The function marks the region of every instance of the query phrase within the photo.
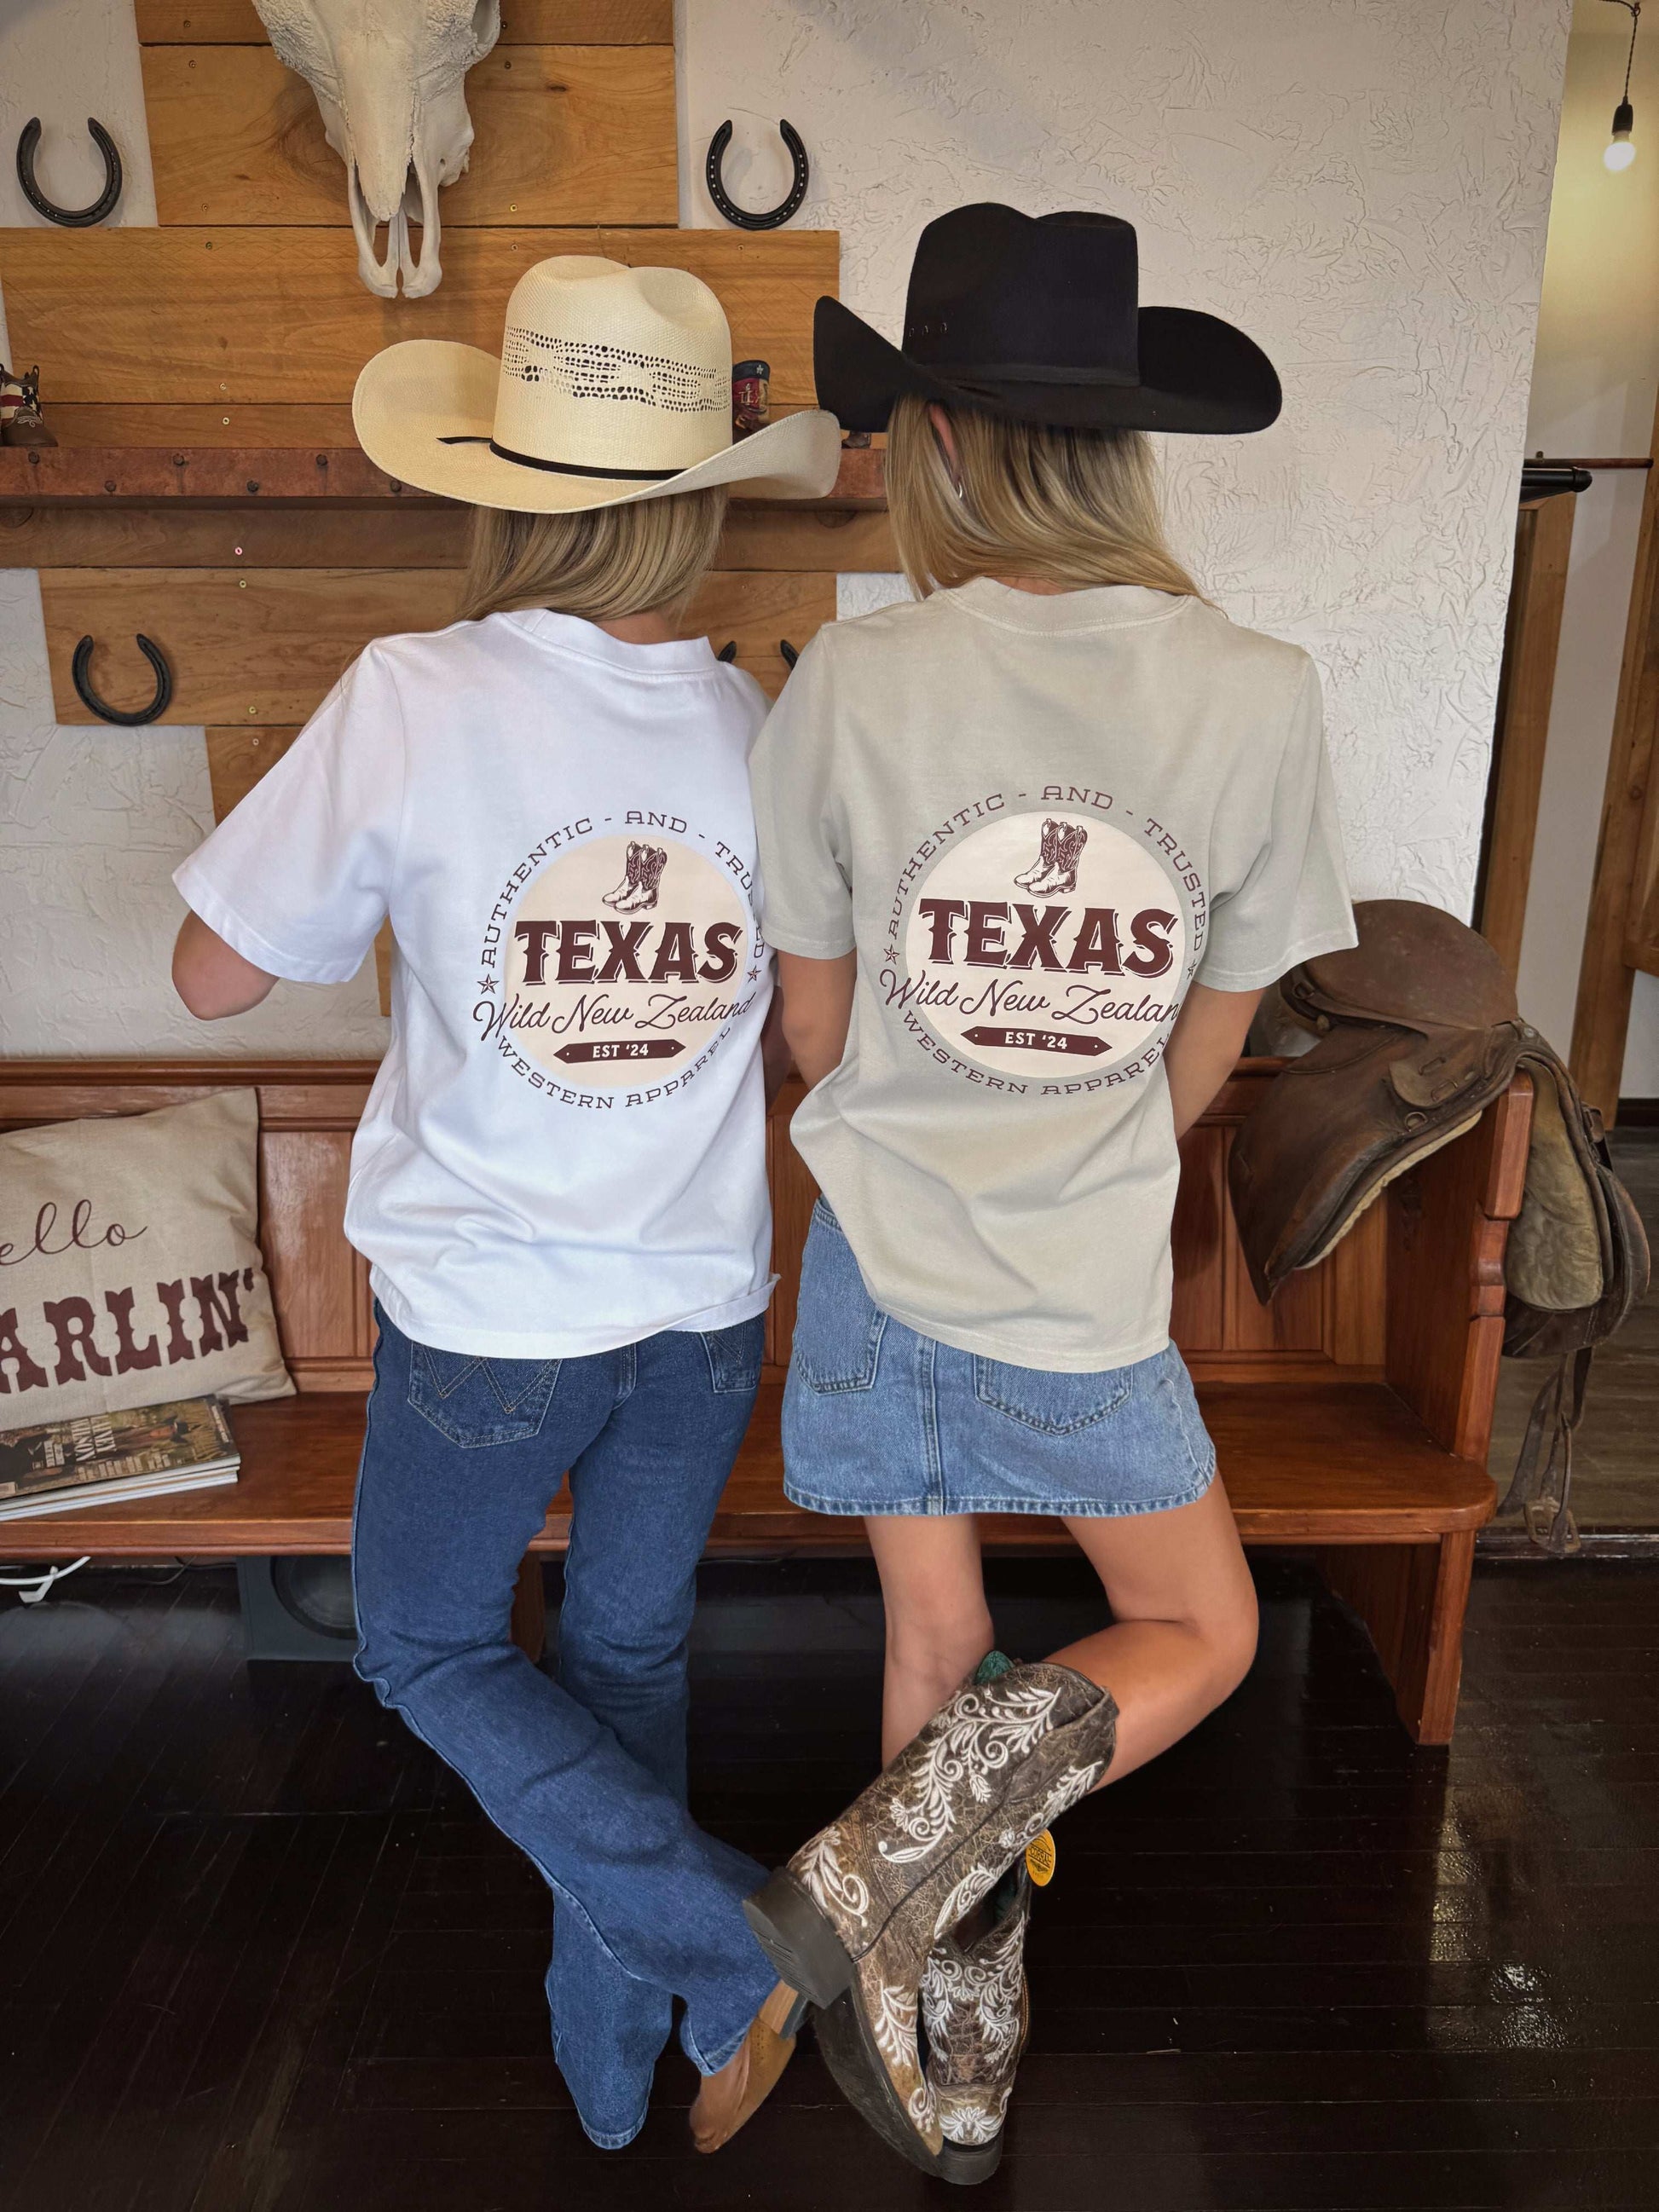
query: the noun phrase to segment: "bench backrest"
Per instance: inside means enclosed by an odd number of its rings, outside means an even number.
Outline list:
[[[1200,1381],[1262,1383],[1389,1380],[1448,1449],[1485,1459],[1501,1331],[1503,1248],[1509,1218],[1518,1207],[1529,1097],[1524,1080],[1471,1133],[1395,1186],[1320,1266],[1297,1276],[1263,1309],[1248,1283],[1227,1195],[1226,1158],[1235,1130],[1279,1063],[1244,1061],[1187,1140],[1174,1230],[1175,1338]],[[351,1139],[375,1070],[368,1062],[268,1060],[229,1062],[0,1062],[0,1126],[12,1127],[98,1115],[146,1111],[240,1084],[258,1087],[261,1110],[261,1235],[286,1354],[301,1390],[360,1389],[368,1386],[373,1334],[367,1267],[341,1232]],[[779,1288],[769,1321],[769,1361],[787,1364],[802,1246],[815,1189],[787,1135],[788,1115],[801,1092],[793,1085],[779,1102],[768,1128]]]

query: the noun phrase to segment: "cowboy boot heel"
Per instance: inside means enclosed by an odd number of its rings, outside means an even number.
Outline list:
[[[887,2142],[922,2170],[937,2174],[943,2140],[934,2091],[922,2067],[917,2044],[918,1990],[927,1958],[940,1937],[961,1922],[1037,1834],[1101,1779],[1113,1755],[1116,1707],[1108,1693],[1072,1669],[1038,1663],[964,1685],[845,1813],[802,1847],[753,1902],[750,1924],[782,1977],[815,1998],[832,1997],[817,2021],[818,2045],[840,2087]]]
[[[825,2009],[846,1991],[854,1974],[854,1962],[830,1917],[817,1905],[787,1869],[779,1869],[761,1890],[744,1902],[744,1917],[782,1980],[804,1994],[816,2008]]]

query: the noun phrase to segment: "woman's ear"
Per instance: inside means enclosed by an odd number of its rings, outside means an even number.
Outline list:
[[[945,409],[939,403],[930,403],[927,410],[930,425],[943,456],[952,488],[959,501],[964,500],[965,494],[961,475],[957,445],[950,416]]]
[[[939,403],[930,403],[927,410],[930,424],[944,453],[954,478],[958,473],[958,458],[953,428],[949,414]]]

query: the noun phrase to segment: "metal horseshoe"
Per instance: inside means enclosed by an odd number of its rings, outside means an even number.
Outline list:
[[[732,135],[732,123],[729,118],[720,125],[710,141],[706,162],[706,178],[708,192],[717,210],[730,224],[756,232],[780,227],[796,213],[803,203],[808,185],[810,171],[807,154],[800,137],[787,120],[780,120],[779,131],[793,160],[793,182],[786,198],[770,211],[754,212],[736,205],[725,189],[722,173],[723,157]]]
[[[73,210],[62,208],[48,198],[35,180],[34,160],[42,130],[39,117],[29,119],[20,136],[16,151],[16,171],[21,188],[33,210],[47,220],[62,227],[85,228],[99,224],[115,210],[123,189],[123,168],[118,151],[110,135],[95,118],[88,118],[88,129],[104,159],[106,179],[101,194],[86,207]]]
[[[71,673],[74,687],[82,702],[103,721],[123,726],[138,726],[156,721],[168,707],[173,696],[173,676],[162,652],[149,637],[138,633],[135,641],[155,672],[156,681],[154,700],[148,707],[137,711],[121,711],[106,704],[92,687],[88,672],[95,641],[90,633],[80,639],[72,657]]]

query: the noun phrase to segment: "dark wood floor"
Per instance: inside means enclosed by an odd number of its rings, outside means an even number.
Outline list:
[[[1042,2212],[1515,2207],[1652,2210],[1659,2191],[1659,1571],[1613,1564],[1486,1568],[1474,1587],[1463,1718],[1450,1755],[1411,1751],[1358,1632],[1295,1564],[1267,1563],[1262,1656],[1241,1694],[1171,1756],[1068,1815],[1033,1931],[1035,2023],[1003,2171],[976,2202]],[[538,1882],[435,1764],[341,1667],[242,1663],[232,1577],[196,1570],[169,1582],[85,1573],[41,1608],[0,1610],[0,2203],[7,2212],[630,2212],[634,2207],[893,2208],[939,2197],[872,2143],[807,2047],[747,2133],[713,2160],[691,2155],[684,2129],[690,2069],[665,2058],[646,2134],[622,2154],[587,2147],[549,2058],[540,1989],[548,1914]],[[767,1857],[781,1855],[866,1779],[874,1752],[875,1613],[860,1570],[721,1570],[699,1638],[694,1768],[702,1816]],[[1001,1568],[1002,1638],[1029,1650],[1068,1630],[1081,1593],[1053,1563]],[[783,1620],[796,1649],[766,1650]]]

